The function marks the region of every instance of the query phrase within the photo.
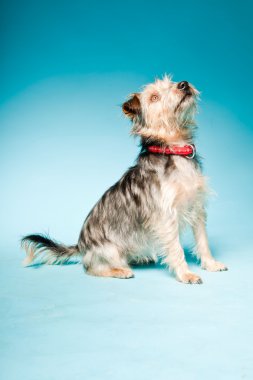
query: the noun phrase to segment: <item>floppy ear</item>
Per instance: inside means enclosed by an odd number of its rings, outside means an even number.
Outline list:
[[[134,93],[131,98],[122,105],[122,109],[126,116],[132,119],[138,114],[140,114],[141,110],[141,106],[138,93]]]

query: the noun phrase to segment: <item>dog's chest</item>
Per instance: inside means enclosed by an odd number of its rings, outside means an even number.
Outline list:
[[[192,161],[182,157],[174,156],[173,159],[173,167],[171,171],[168,175],[165,174],[161,179],[161,191],[162,195],[161,200],[163,202],[163,206],[170,209],[170,210],[174,207],[181,209],[182,208],[187,208],[201,196],[206,193],[206,183],[205,178],[202,174],[200,170]]]

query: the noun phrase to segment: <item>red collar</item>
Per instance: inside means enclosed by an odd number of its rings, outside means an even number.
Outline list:
[[[188,144],[190,145],[178,146],[174,145],[169,147],[163,147],[152,145],[153,146],[148,146],[147,149],[149,152],[154,153],[169,155],[176,155],[185,156],[185,157],[190,159],[194,158],[196,153],[196,149],[194,144]]]

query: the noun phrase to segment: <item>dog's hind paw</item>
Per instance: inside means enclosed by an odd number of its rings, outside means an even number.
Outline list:
[[[134,275],[130,268],[126,268],[122,267],[123,268],[107,268],[103,270],[97,270],[91,269],[87,270],[87,274],[100,277],[111,277],[115,278],[126,279],[133,278],[134,276]]]

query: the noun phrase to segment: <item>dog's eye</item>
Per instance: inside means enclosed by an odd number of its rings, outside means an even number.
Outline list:
[[[151,102],[157,102],[159,100],[159,96],[157,94],[153,94],[151,97]]]

